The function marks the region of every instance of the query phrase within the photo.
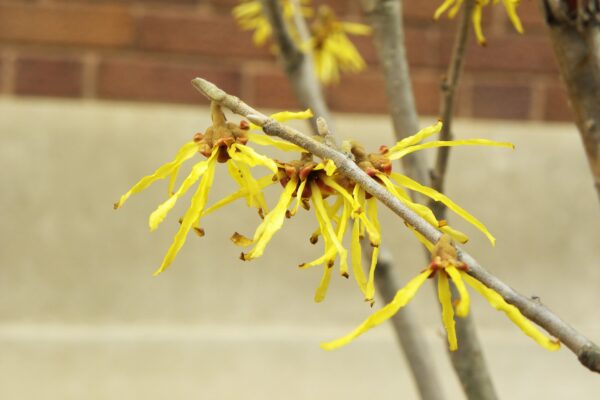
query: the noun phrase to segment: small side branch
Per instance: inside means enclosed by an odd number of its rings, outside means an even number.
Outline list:
[[[470,29],[470,21],[476,0],[466,0],[462,6],[462,12],[453,48],[452,54],[446,75],[441,85],[442,99],[440,110],[440,115],[443,122],[443,125],[439,140],[445,141],[452,140],[453,136],[452,131],[452,127],[455,104],[455,97],[463,67]],[[438,191],[443,192],[446,172],[449,157],[450,147],[442,147],[438,149],[435,165],[431,175],[431,187]],[[445,209],[441,203],[434,202],[429,205],[433,207],[434,213],[443,219],[445,213]]]
[[[238,98],[228,94],[213,84],[201,78],[195,78],[192,82],[193,86],[210,100],[217,102],[239,115],[262,127],[264,132],[269,135],[276,136],[302,147],[320,158],[332,160],[337,167],[338,171],[359,185],[366,191],[375,197],[420,233],[432,243],[437,242],[441,235],[436,229],[390,194],[385,188],[369,176],[344,154],[324,144],[317,141],[297,130],[282,124],[270,118],[251,107]],[[528,318],[543,328],[558,339],[577,355],[581,362],[592,371],[600,372],[600,349],[592,342],[565,322],[544,306],[520,294],[483,268],[475,259],[466,252],[459,248],[459,258],[469,266],[469,273],[484,284],[497,292],[509,303],[515,306]]]

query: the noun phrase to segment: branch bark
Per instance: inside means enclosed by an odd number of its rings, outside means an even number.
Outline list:
[[[390,194],[385,188],[369,176],[344,154],[324,144],[319,142],[297,130],[275,121],[251,107],[238,98],[228,94],[213,84],[201,78],[195,78],[191,84],[210,100],[214,101],[261,127],[266,134],[279,137],[295,144],[323,159],[331,159],[335,164],[338,171],[359,185],[394,212],[431,242],[436,243],[441,236],[440,232]],[[470,255],[459,247],[457,249],[459,259],[468,265],[470,275],[497,292],[509,303],[515,306],[528,318],[549,332],[563,343],[578,356],[580,362],[592,371],[600,372],[600,348],[540,303],[523,296],[486,270]]]
[[[594,0],[585,2],[579,2],[579,9],[574,9],[573,3],[559,0],[539,0],[547,24],[562,79],[566,87],[570,103],[575,115],[575,122],[580,133],[593,177],[597,194],[600,201],[600,22],[600,12],[598,2]]]
[[[418,116],[414,100],[404,42],[404,32],[402,14],[402,2],[395,0],[361,0],[362,7],[373,30],[374,41],[380,63],[382,67],[395,135],[398,140],[419,131]],[[450,352],[450,359],[465,393],[468,399],[493,400],[497,398],[476,331],[472,313],[465,318],[455,320],[460,343],[458,352]],[[463,6],[463,15],[460,22],[449,69],[442,87],[444,94],[441,116],[444,124],[440,140],[450,140],[455,91],[461,72],[469,29],[470,16],[474,6],[475,0],[467,0]],[[401,158],[404,174],[427,186],[438,185],[438,191],[442,192],[449,151],[448,147],[440,148],[433,173],[429,175],[427,165],[420,153],[411,153],[412,158],[407,157]],[[441,203],[431,204],[434,213],[443,215],[445,211]],[[420,201],[429,201],[421,196]],[[429,184],[430,176],[433,182]]]

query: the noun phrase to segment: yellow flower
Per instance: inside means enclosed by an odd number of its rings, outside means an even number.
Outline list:
[[[365,25],[357,23],[342,22],[338,21],[332,10],[328,7],[324,5],[319,7],[314,23],[311,28],[311,38],[309,42],[306,46],[312,50],[314,55],[316,72],[321,81],[326,84],[335,83],[339,82],[340,72],[351,72],[355,73],[359,72],[365,68],[365,62],[351,41],[348,39],[347,34],[362,35],[367,35],[371,33],[371,28]]]
[[[484,46],[486,45],[486,40],[483,34],[481,25],[482,13],[483,7],[490,4],[490,0],[477,0],[471,16],[476,36],[479,43]],[[508,16],[517,32],[523,33],[523,27],[516,11],[516,9],[519,4],[520,0],[502,0],[504,6]],[[449,18],[454,18],[461,6],[464,0],[445,0],[441,6],[437,8],[434,15],[434,19],[438,20],[440,16],[449,9],[448,14]],[[500,0],[494,0],[492,4],[497,4]]]
[[[442,128],[442,122],[440,121],[435,124],[422,130],[417,133],[398,142],[390,148],[382,146],[379,154],[370,154],[365,156],[362,149],[354,155],[358,158],[361,157],[374,166],[368,173],[377,178],[393,195],[432,225],[463,244],[469,239],[465,234],[454,229],[447,225],[445,221],[438,221],[431,210],[426,206],[412,202],[405,189],[420,193],[434,200],[442,203],[451,210],[484,233],[494,246],[495,239],[483,224],[477,219],[442,193],[421,184],[404,175],[392,171],[392,165],[391,161],[399,159],[410,153],[428,148],[458,146],[488,146],[514,148],[513,143],[499,142],[483,139],[472,139],[445,141],[433,141],[421,143],[424,139],[440,132]]]
[[[256,46],[261,46],[272,36],[272,29],[268,19],[263,10],[263,6],[260,0],[245,1],[233,8],[232,14],[242,29],[254,31],[253,36],[253,40]],[[281,4],[283,8],[283,14],[289,27],[293,27],[292,19],[295,11],[295,7],[294,2],[287,0],[282,0]],[[312,15],[312,9],[303,5],[309,3],[309,0],[302,0],[300,10],[304,17]],[[295,29],[292,29],[292,35],[297,36]]]
[[[438,274],[438,295],[442,308],[442,321],[446,330],[450,350],[455,351],[458,347],[455,327],[454,314],[461,318],[468,314],[470,301],[465,282],[477,291],[496,309],[503,312],[526,334],[547,350],[553,351],[560,349],[560,344],[557,340],[548,337],[536,328],[534,324],[524,317],[517,308],[509,304],[496,292],[467,274],[467,266],[456,259],[456,250],[450,237],[444,234],[433,249],[431,264],[424,271],[408,282],[406,286],[399,290],[392,301],[369,317],[357,328],[346,336],[330,342],[324,343],[320,346],[326,350],[332,350],[344,346],[370,329],[382,323],[393,316],[413,298],[418,290],[428,278]],[[454,283],[461,299],[453,306],[449,280]]]
[[[254,141],[258,144],[274,146],[286,150],[290,148],[289,144],[261,135],[249,133],[249,124],[243,121],[238,125],[227,121],[219,105],[213,102],[211,106],[212,125],[203,134],[199,133],[195,135],[194,140],[183,145],[173,160],[158,168],[154,173],[143,178],[124,194],[114,206],[115,210],[120,208],[132,194],[139,193],[158,180],[169,178],[168,192],[170,197],[159,206],[149,217],[150,230],[155,230],[182,196],[200,179],[197,189],[191,200],[191,204],[181,220],[181,225],[155,276],[163,271],[170,265],[185,242],[189,231],[193,228],[201,237],[205,233],[200,226],[200,218],[233,201],[243,197],[249,207],[257,208],[261,215],[268,211],[262,190],[273,182],[271,175],[255,180],[250,171],[250,167],[263,166],[276,173],[277,165],[273,160],[256,152],[245,144],[249,141]],[[227,163],[228,171],[241,188],[237,192],[221,200],[211,207],[206,208],[210,188],[213,184],[216,162]],[[200,153],[208,159],[196,163],[177,191],[172,192],[182,163],[193,157],[196,153]],[[313,115],[309,111],[301,113],[284,113],[283,117],[291,118],[295,115],[301,118],[308,118]],[[290,149],[296,150],[296,146]]]
[[[315,299],[318,303],[324,299],[328,286],[334,261],[340,255],[340,271],[343,276],[348,276],[347,251],[341,243],[347,227],[350,211],[344,203],[343,217],[339,218],[336,214],[342,202],[337,202],[332,205],[325,200],[327,197],[344,195],[351,198],[351,195],[331,178],[335,171],[335,166],[331,160],[318,163],[314,162],[311,154],[303,153],[301,159],[278,164],[279,170],[277,178],[284,188],[283,192],[276,205],[271,212],[267,214],[256,230],[252,239],[246,237],[236,232],[231,238],[234,243],[241,246],[253,246],[251,250],[241,254],[241,259],[247,261],[260,257],[276,232],[280,230],[286,217],[290,218],[296,214],[300,206],[308,210],[313,205],[316,218],[319,224],[319,228],[311,237],[311,243],[316,243],[318,236],[323,236],[325,244],[324,255],[310,262],[301,264],[300,267],[305,268],[318,265],[324,265],[323,277],[315,295]],[[296,203],[291,208],[294,196]]]

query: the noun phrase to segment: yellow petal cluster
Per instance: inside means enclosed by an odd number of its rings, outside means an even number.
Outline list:
[[[376,174],[390,192],[402,202],[422,217],[432,225],[461,243],[465,243],[469,239],[466,235],[437,220],[430,209],[422,205],[412,202],[410,198],[404,189],[410,190],[442,203],[451,210],[481,231],[489,240],[495,246],[495,239],[483,223],[469,213],[445,195],[433,189],[419,183],[402,174],[392,172],[387,174],[381,172]],[[507,142],[499,142],[483,139],[473,139],[442,141],[433,141],[422,143],[422,141],[440,132],[443,125],[439,120],[437,123],[423,129],[417,133],[398,142],[389,149],[383,149],[383,155],[390,160],[397,160],[413,152],[430,148],[460,146],[485,146],[509,148],[514,149],[514,144]]]
[[[486,40],[483,34],[481,23],[482,19],[483,7],[490,5],[492,2],[491,0],[476,0],[474,8],[471,17],[476,37],[480,45],[485,46],[486,44]],[[524,31],[516,10],[521,0],[501,0],[503,4],[507,14],[512,24],[516,31],[522,34]],[[448,18],[454,18],[458,12],[464,1],[465,0],[445,0],[436,10],[434,14],[434,19],[439,19],[441,15],[448,11]],[[500,0],[493,0],[493,5],[500,2]]]
[[[215,102],[211,106],[212,125],[207,129],[205,134],[197,134],[194,140],[183,145],[173,160],[160,167],[152,174],[144,177],[122,196],[114,206],[115,209],[120,208],[132,195],[142,191],[158,180],[169,178],[168,191],[170,196],[152,212],[149,218],[150,230],[154,230],[162,223],[178,201],[199,181],[197,188],[192,197],[190,206],[180,221],[180,226],[155,276],[169,267],[184,244],[191,229],[200,235],[205,234],[200,225],[200,219],[218,209],[240,198],[245,198],[247,206],[258,209],[261,215],[269,211],[262,190],[277,180],[273,178],[278,169],[274,160],[258,153],[250,147],[244,144],[249,141],[290,151],[297,151],[296,146],[261,135],[247,132],[251,128],[245,121],[238,126],[227,121],[221,109]],[[219,162],[226,163],[229,174],[239,186],[239,190],[207,208],[209,192],[213,184],[216,166]],[[173,190],[181,164],[198,153],[205,155],[208,159],[197,162],[175,192]],[[295,118],[304,119],[312,117],[310,110],[297,113],[287,112],[271,116],[276,119],[287,120]],[[272,173],[257,180],[251,173],[251,168],[258,166],[265,167]]]
[[[560,349],[560,343],[544,334],[515,307],[509,304],[496,292],[468,274],[464,264],[456,259],[456,251],[449,235],[444,234],[434,248],[432,255],[432,261],[429,267],[408,282],[406,286],[399,290],[392,301],[371,315],[359,326],[348,334],[338,339],[321,344],[321,347],[326,350],[333,350],[346,345],[367,331],[391,318],[415,296],[418,290],[428,278],[437,274],[438,284],[438,296],[442,310],[442,322],[446,330],[449,349],[454,352],[458,347],[458,342],[455,326],[455,316],[462,317],[468,315],[470,301],[465,282],[477,291],[495,308],[504,312],[515,325],[544,348],[550,351],[554,351]],[[453,303],[450,287],[450,280],[454,283],[460,296],[458,302]]]

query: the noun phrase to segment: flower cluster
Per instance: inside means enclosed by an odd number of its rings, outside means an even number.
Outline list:
[[[448,344],[451,351],[457,350],[458,344],[456,333],[454,316],[463,317],[468,315],[470,304],[470,299],[465,283],[472,287],[478,292],[496,309],[505,313],[514,324],[546,350],[554,351],[560,349],[560,343],[556,340],[548,337],[540,331],[515,307],[507,303],[499,294],[468,274],[468,266],[457,259],[457,253],[451,238],[448,234],[443,234],[437,244],[431,248],[432,256],[431,262],[428,267],[399,290],[392,301],[369,317],[358,327],[347,335],[334,341],[324,343],[320,346],[327,350],[333,350],[349,343],[362,334],[392,317],[402,308],[407,305],[426,280],[437,275],[438,296],[442,309],[442,321],[447,333]],[[454,284],[460,297],[458,301],[453,304],[450,286],[451,280]]]
[[[292,37],[302,51],[311,53],[314,57],[315,71],[320,80],[325,84],[337,83],[340,78],[340,72],[358,73],[365,68],[365,62],[347,34],[364,36],[370,34],[371,30],[368,26],[357,23],[339,21],[332,9],[325,5],[319,6],[316,12],[309,5],[309,0],[300,1],[300,7],[296,7],[293,1],[287,0],[280,0],[283,13],[283,18]],[[272,34],[272,28],[265,14],[262,3],[258,0],[247,0],[234,7],[233,15],[242,29],[253,31],[253,42],[258,46],[265,44]],[[303,39],[299,33],[294,20],[295,13],[299,13],[302,17],[313,18],[309,30],[309,38]]]
[[[486,40],[483,34],[481,23],[482,19],[483,8],[491,4],[492,0],[475,0],[475,5],[471,17],[476,37],[480,45],[485,46],[486,44]],[[501,0],[504,6],[507,14],[516,31],[523,34],[523,27],[516,11],[516,10],[521,0]],[[434,14],[434,19],[439,19],[441,15],[448,11],[448,18],[454,18],[458,12],[464,1],[465,0],[444,0],[441,6],[437,8]],[[500,0],[494,0],[492,4],[497,4]]]
[[[175,158],[138,182],[115,203],[115,208],[121,207],[131,195],[142,191],[156,181],[168,178],[169,197],[149,216],[150,230],[156,229],[179,200],[199,181],[189,207],[180,221],[180,226],[156,274],[160,273],[170,266],[192,230],[202,237],[201,219],[231,202],[243,198],[247,206],[256,209],[262,221],[250,237],[236,232],[230,238],[235,244],[249,249],[241,253],[241,260],[250,261],[262,257],[271,240],[286,221],[304,210],[313,210],[317,225],[309,240],[311,244],[323,243],[322,256],[298,264],[301,269],[322,266],[323,274],[314,297],[317,302],[324,301],[336,261],[341,276],[347,278],[352,274],[364,300],[373,305],[375,291],[375,271],[382,235],[379,221],[377,200],[356,183],[340,172],[331,160],[315,161],[313,155],[298,146],[255,132],[260,128],[243,120],[238,124],[227,121],[220,106],[213,102],[211,106],[212,125],[182,146]],[[403,175],[393,171],[392,162],[416,151],[443,146],[477,145],[513,148],[513,144],[479,139],[422,142],[442,129],[439,122],[389,147],[382,146],[378,152],[368,153],[361,144],[353,141],[345,142],[344,146],[359,167],[393,195],[443,234],[442,239],[435,247],[409,226],[415,234],[433,253],[432,264],[396,294],[395,299],[376,313],[352,333],[343,338],[322,346],[328,349],[336,348],[348,343],[356,337],[389,318],[409,301],[427,278],[437,275],[443,317],[451,350],[457,346],[453,320],[454,312],[449,289],[449,279],[455,283],[461,298],[456,307],[458,317],[468,314],[469,300],[463,281],[475,288],[497,308],[503,311],[530,336],[551,350],[558,345],[539,333],[514,307],[505,303],[500,296],[466,274],[466,266],[458,261],[451,239],[466,242],[466,235],[448,226],[445,221],[437,220],[430,209],[413,201],[407,191],[417,192],[442,203],[484,233],[493,244],[494,238],[482,223],[446,196]],[[228,172],[239,186],[237,191],[208,207],[209,193],[215,179],[215,170],[218,164],[226,164]],[[298,154],[296,158],[288,161],[275,160],[260,154],[250,147],[251,143]],[[193,167],[178,189],[174,190],[179,170],[183,163],[198,154],[202,157]],[[262,190],[275,183],[281,184],[282,192],[273,209],[269,207]],[[282,112],[271,116],[274,120],[305,119],[313,116],[308,110],[300,113]],[[361,242],[364,238],[373,248],[369,268],[363,271]],[[261,178],[255,178],[252,173],[253,167],[265,167],[269,172]],[[346,236],[350,236],[349,246],[345,244]]]

